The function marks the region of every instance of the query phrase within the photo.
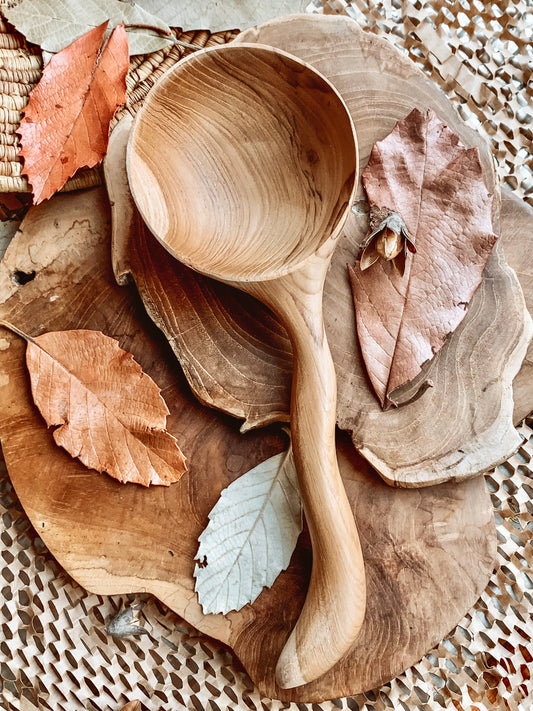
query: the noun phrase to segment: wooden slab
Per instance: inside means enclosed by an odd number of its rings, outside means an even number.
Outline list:
[[[514,270],[518,278],[523,291],[528,311],[533,315],[533,209],[526,203],[507,189],[502,189],[501,220],[502,240],[505,256],[508,263]],[[514,408],[513,420],[518,423],[530,414],[533,409],[533,340],[529,345],[527,352],[519,372],[513,382]]]
[[[518,279],[506,262],[499,243],[488,262],[483,281],[470,304],[467,316],[437,356],[427,364],[415,380],[392,395],[400,406],[383,412],[367,380],[355,333],[354,311],[346,264],[354,264],[367,228],[366,202],[360,187],[357,204],[334,255],[326,285],[324,301],[326,328],[337,374],[338,398],[337,421],[340,428],[350,432],[354,445],[390,485],[415,487],[473,476],[505,460],[520,445],[513,423],[512,381],[522,362],[533,329]],[[199,400],[246,420],[242,430],[288,417],[292,365],[288,339],[267,309],[245,295],[233,292],[177,264],[152,240],[146,243],[143,259],[130,268],[149,313],[168,338]],[[297,16],[274,21],[240,34],[236,42],[262,42],[290,52],[312,64],[336,86],[346,102],[356,126],[362,169],[366,165],[372,145],[390,132],[397,120],[406,116],[413,107],[433,109],[468,145],[479,147],[486,184],[495,192],[491,157],[481,136],[464,124],[442,92],[388,42],[364,32],[350,18],[339,16]],[[533,383],[523,386],[524,397],[533,407]],[[112,217],[117,223],[123,219],[122,207]],[[499,212],[495,205],[496,230]],[[162,267],[154,271],[154,260]]]
[[[308,686],[286,691],[276,688],[273,673],[277,657],[297,617],[305,594],[310,567],[310,547],[305,533],[301,538],[289,569],[251,605],[227,616],[203,616],[194,593],[192,576],[197,539],[222,488],[251,467],[287,446],[283,436],[272,428],[240,435],[234,420],[203,407],[194,399],[166,342],[151,325],[132,287],[117,287],[111,269],[108,207],[102,189],[57,196],[30,211],[0,265],[0,315],[34,336],[51,329],[94,328],[118,339],[160,386],[170,410],[168,430],[177,437],[191,470],[175,485],[150,489],[121,484],[86,468],[55,445],[51,434],[32,402],[22,340],[3,329],[0,335],[0,437],[8,469],[21,503],[45,543],[68,572],[84,587],[101,595],[149,591],[205,633],[231,645],[264,696],[297,701],[314,701],[354,694],[379,685],[396,676],[442,639],[471,607],[487,583],[493,565],[496,543],[490,498],[482,478],[418,490],[388,488],[354,450],[346,435],[340,435],[338,445],[340,468],[361,535],[368,585],[368,610],[362,633],[348,655],[327,675]],[[20,286],[22,273],[34,277]]]

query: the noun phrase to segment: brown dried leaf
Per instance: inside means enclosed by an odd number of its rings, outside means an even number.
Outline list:
[[[128,40],[123,26],[116,27],[102,49],[107,21],[84,35],[53,57],[45,69],[39,82],[31,93],[19,129],[21,145],[20,154],[24,160],[23,170],[33,188],[35,205],[52,196],[81,166],[93,167],[101,161],[107,149],[109,124],[117,108],[126,102],[126,76],[129,69]]]
[[[371,208],[392,211],[401,217],[416,247],[416,253],[408,249],[401,252],[405,259],[404,271],[395,267],[394,260],[379,259],[363,271],[359,262],[349,270],[356,312],[358,338],[369,377],[383,406],[390,404],[389,394],[413,378],[421,371],[421,366],[440,350],[448,334],[454,331],[465,316],[468,304],[481,281],[483,270],[497,238],[492,229],[492,198],[485,187],[477,148],[468,149],[460,143],[459,139],[431,110],[423,114],[415,108],[405,119],[399,121],[389,136],[374,145],[369,162],[363,174],[363,182]]]
[[[168,485],[178,480],[186,469],[185,459],[177,444],[177,440],[164,429],[169,412],[157,386],[130,354],[120,348],[117,341],[97,331],[83,330],[71,330],[46,333],[32,340],[18,331],[27,341],[26,359],[35,403],[49,426],[57,427],[53,432],[54,440],[87,467],[109,474],[123,483],[132,482],[147,486],[151,484]]]

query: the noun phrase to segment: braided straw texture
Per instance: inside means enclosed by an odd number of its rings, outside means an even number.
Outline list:
[[[85,592],[60,568],[32,528],[15,495],[4,465],[0,462],[0,588],[0,708],[6,711],[77,711],[82,709],[117,710],[137,699],[145,710],[250,711],[331,711],[335,709],[361,711],[433,711],[443,709],[462,711],[530,711],[533,701],[533,419],[527,419],[519,428],[524,444],[509,461],[485,477],[493,500],[499,544],[497,568],[479,601],[445,640],[397,679],[364,695],[315,704],[291,704],[260,698],[236,660],[221,645],[202,637],[151,597],[102,597]],[[529,151],[532,137],[532,50],[533,8],[531,0],[497,0],[488,6],[478,0],[415,2],[402,1],[346,0],[313,1],[311,9],[321,12],[344,12],[354,17],[367,31],[386,36],[443,88],[467,122],[488,136],[501,177],[514,190],[533,205],[532,158]],[[29,188],[20,174],[15,129],[28,93],[41,74],[41,55],[0,22],[0,192],[25,191]],[[128,79],[129,103],[124,110],[133,113],[160,74],[182,56],[183,48],[176,46],[171,50],[133,59]],[[117,638],[106,633],[106,625],[121,609],[140,604],[139,618],[147,633],[137,637]],[[231,40],[232,34],[203,32],[182,34],[181,39],[201,46]],[[88,171],[89,176],[68,185],[82,187],[100,179],[98,171]]]

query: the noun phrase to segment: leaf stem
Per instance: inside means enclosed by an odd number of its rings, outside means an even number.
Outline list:
[[[144,29],[169,38],[173,43],[195,51],[202,49],[203,47],[181,40],[173,36],[172,30],[167,30],[163,28],[145,24],[125,24],[125,29]]]
[[[3,327],[11,331],[20,337],[27,342],[30,342],[38,346],[33,338],[9,322],[3,319],[0,319],[0,327]]]
[[[165,36],[170,37],[172,36],[172,32],[169,27],[168,29],[147,24],[137,23],[125,23],[124,27],[127,29],[131,28],[134,29],[141,29],[148,30],[157,34]]]

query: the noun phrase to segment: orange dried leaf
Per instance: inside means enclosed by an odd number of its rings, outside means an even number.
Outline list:
[[[124,26],[116,27],[102,48],[102,44],[108,22],[90,31],[52,57],[36,87],[32,91],[18,130],[21,144],[20,154],[24,160],[23,172],[27,177],[33,189],[35,205],[52,196],[81,166],[93,167],[101,161],[107,149],[110,122],[116,110],[126,100],[126,77],[129,67],[128,41]]]
[[[28,339],[26,357],[34,401],[49,426],[57,427],[53,433],[55,441],[86,466],[101,472],[106,472],[123,483],[132,482],[147,486],[151,484],[168,485],[178,480],[186,469],[185,459],[174,437],[164,430],[169,412],[157,386],[130,354],[120,348],[117,341],[97,331],[82,330],[46,333],[34,339]]]
[[[466,314],[468,304],[481,281],[483,270],[497,239],[492,226],[492,199],[485,186],[477,149],[467,149],[453,132],[430,110],[423,114],[415,109],[393,129],[389,136],[374,145],[368,164],[362,176],[372,214],[398,216],[405,229],[393,231],[407,241],[392,259],[382,259],[373,243],[385,221],[369,233],[361,259],[349,272],[356,312],[357,333],[366,368],[375,391],[383,406],[390,404],[392,392],[415,377],[421,371],[421,366],[439,351],[448,335],[456,329]],[[400,268],[394,260],[402,257]]]

